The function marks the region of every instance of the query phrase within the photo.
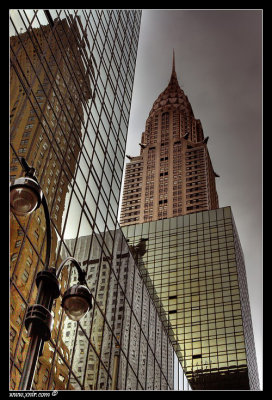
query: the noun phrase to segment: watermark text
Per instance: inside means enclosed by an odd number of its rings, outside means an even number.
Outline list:
[[[14,392],[9,392],[9,397],[20,398],[42,398],[54,397],[58,395],[58,392],[56,391],[52,391],[48,392],[44,391],[31,391],[27,392],[21,391],[23,392],[17,391],[12,391]]]

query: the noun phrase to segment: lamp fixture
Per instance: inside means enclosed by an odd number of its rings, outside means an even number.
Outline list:
[[[76,260],[72,257],[67,257],[61,264],[56,274],[57,278],[59,276],[61,271],[64,266],[68,261],[72,261],[77,270],[78,274],[78,283],[67,289],[63,296],[61,306],[63,307],[66,314],[71,320],[78,321],[85,315],[88,310],[91,310],[92,306],[92,296],[90,291],[87,286],[86,279],[85,281],[86,272],[82,270],[80,266]]]
[[[25,177],[21,177],[15,180],[13,184],[10,187],[10,203],[11,209],[16,215],[23,216],[29,215],[31,213],[39,207],[42,201],[43,194],[40,186],[37,181],[36,177],[34,176],[35,170],[32,166],[30,168],[23,157],[21,160],[22,165],[25,170]]]
[[[60,286],[58,278],[63,267],[67,262],[72,261],[73,265],[77,268],[78,276],[78,284],[72,286],[64,293],[61,305],[62,305],[68,317],[75,321],[79,321],[92,307],[92,296],[85,279],[86,272],[82,270],[79,264],[73,257],[69,257],[62,262],[58,270],[49,267],[51,247],[51,234],[50,215],[46,199],[39,184],[35,175],[35,169],[29,166],[24,158],[21,158],[21,164],[25,172],[25,177],[21,177],[15,180],[10,187],[10,206],[13,213],[20,216],[25,216],[30,214],[42,205],[44,210],[46,226],[46,256],[44,266],[44,270],[39,272],[36,277],[36,283],[38,290],[36,304],[29,306],[26,315],[25,324],[30,340],[19,386],[19,390],[24,390],[31,389],[33,379],[38,358],[42,354],[44,341],[50,340],[53,327],[53,316],[51,311],[54,299],[58,298],[60,294]]]
[[[21,177],[23,178],[16,179],[14,183],[11,187],[10,194],[10,201],[11,209],[16,215],[23,216],[27,216],[32,212],[39,207],[42,199],[42,193],[41,189],[35,180],[28,177]]]
[[[78,321],[86,314],[88,310],[92,308],[92,299],[91,294],[88,288],[85,285],[77,284],[71,287],[64,293],[61,304],[65,311],[65,312],[70,319],[74,321]]]

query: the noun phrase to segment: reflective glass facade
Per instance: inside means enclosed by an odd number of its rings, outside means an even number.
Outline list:
[[[83,269],[87,271],[87,283],[96,300],[96,306],[80,323],[80,329],[76,328],[78,324],[64,317],[61,329],[62,339],[66,346],[70,355],[74,357],[73,370],[77,371],[77,377],[70,377],[74,388],[79,389],[79,381],[84,381],[85,389],[96,389],[115,388],[126,390],[158,390],[189,389],[189,385],[175,354],[167,331],[164,327],[154,304],[135,262],[125,238],[120,229],[113,232],[106,231],[104,235],[97,235],[78,237],[75,256]],[[106,246],[114,235],[114,245],[111,256],[107,256],[103,251],[102,239]],[[63,259],[74,249],[75,239],[65,240],[66,247],[62,255]],[[77,274],[74,270],[70,277],[70,282],[75,283],[77,279]],[[111,378],[107,373],[107,369],[117,372],[117,376],[113,373]],[[86,332],[92,333],[87,341]]]
[[[36,170],[36,175],[48,202],[51,222],[52,248],[50,264],[57,267],[68,255],[75,257],[87,273],[87,282],[94,299],[93,309],[78,323],[68,320],[60,305],[61,297],[53,303],[54,325],[50,341],[46,342],[36,368],[33,389],[43,390],[164,389],[188,389],[189,385],[178,362],[168,336],[118,225],[117,216],[124,160],[127,130],[131,100],[140,26],[141,12],[136,10],[10,10],[10,183],[24,174],[19,160],[23,156]],[[34,276],[44,268],[46,242],[44,213],[41,207],[26,218],[10,214],[10,390],[18,389],[29,341],[24,324],[27,307],[35,302],[37,291]],[[61,273],[61,294],[74,282],[75,272],[67,266]]]
[[[230,207],[216,209],[177,217],[121,227],[140,266],[143,276],[159,310],[165,325],[192,388],[197,390],[244,389],[259,390],[259,385],[256,358],[243,254]]]

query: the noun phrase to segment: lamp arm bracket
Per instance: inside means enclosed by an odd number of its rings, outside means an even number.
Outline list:
[[[86,278],[85,280],[86,275],[86,271],[83,271],[80,266],[79,264],[74,257],[69,256],[63,261],[59,267],[56,272],[56,277],[59,278],[60,273],[65,264],[69,263],[67,262],[72,262],[75,267],[76,267],[78,274],[78,280],[80,284],[85,284],[86,286]]]
[[[45,270],[49,270],[50,257],[51,249],[51,232],[50,215],[48,206],[46,198],[43,194],[39,183],[36,177],[35,176],[35,168],[31,166],[31,168],[28,164],[26,160],[22,157],[20,160],[22,166],[25,172],[25,176],[32,179],[36,181],[39,187],[40,192],[41,190],[40,196],[38,196],[39,200],[38,204],[36,208],[40,207],[40,201],[42,205],[44,210],[46,225],[46,241],[47,239],[46,249]],[[37,188],[34,189],[37,191]]]
[[[21,157],[20,162],[21,160],[21,164],[25,172],[25,176],[28,177],[29,177],[35,180],[36,182],[37,180],[37,178],[35,176],[35,169],[34,167],[30,167],[26,161],[25,158]]]

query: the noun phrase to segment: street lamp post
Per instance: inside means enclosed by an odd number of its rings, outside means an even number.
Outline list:
[[[79,264],[73,257],[69,257],[63,261],[57,270],[49,267],[51,248],[51,230],[49,212],[47,202],[35,175],[35,169],[29,166],[23,157],[21,162],[25,172],[25,177],[21,177],[15,180],[13,185],[10,186],[10,197],[11,209],[16,215],[23,216],[28,215],[37,209],[42,204],[44,211],[46,223],[46,235],[47,243],[44,269],[37,274],[36,279],[36,283],[38,290],[37,298],[35,304],[28,307],[25,320],[25,326],[27,330],[30,341],[25,361],[19,386],[19,390],[30,390],[32,386],[35,370],[38,358],[42,353],[44,341],[50,340],[54,321],[51,311],[54,300],[60,296],[60,285],[58,279],[61,271],[65,264],[71,261],[76,268],[78,273],[78,283],[70,288],[64,293],[61,304],[69,318],[78,322],[86,312],[92,308],[92,297],[87,285],[85,278],[86,273],[81,269]]]

